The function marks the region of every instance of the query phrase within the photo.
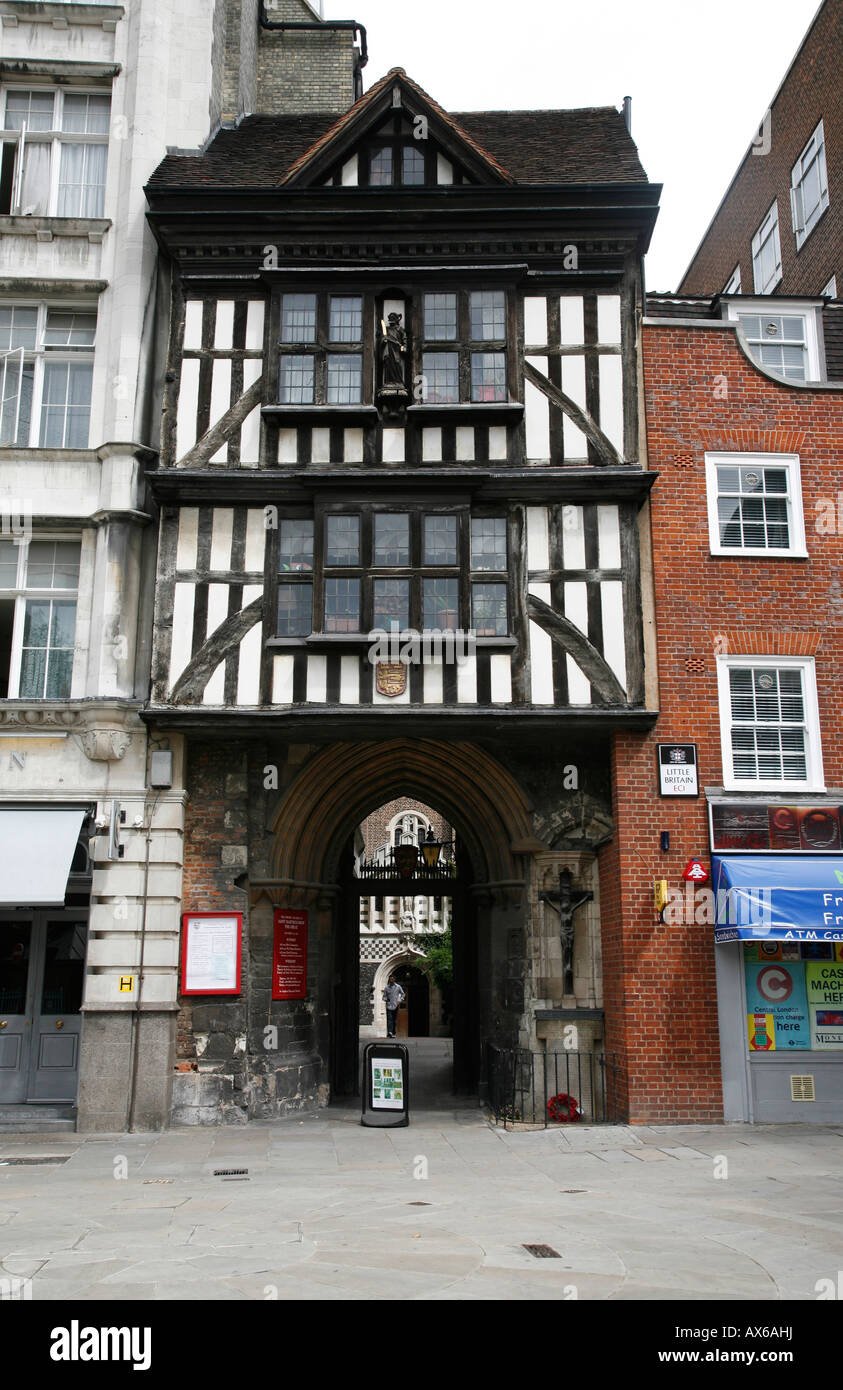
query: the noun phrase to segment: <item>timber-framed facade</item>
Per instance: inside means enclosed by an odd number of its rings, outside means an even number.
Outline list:
[[[245,908],[243,992],[236,1001],[182,1001],[175,1119],[199,1123],[271,1115],[353,1091],[357,1068],[357,930],[343,886],[353,828],[378,805],[394,796],[416,796],[444,816],[464,848],[455,939],[455,1083],[478,1087],[484,1038],[537,1047],[578,1022],[584,1050],[611,1048],[611,1019],[603,1019],[599,850],[612,833],[611,745],[618,730],[647,732],[656,716],[649,583],[641,558],[650,484],[639,422],[641,267],[658,206],[619,111],[447,114],[400,69],[392,70],[342,116],[254,117],[220,133],[203,154],[167,157],[148,185],[149,219],[173,276],[160,465],[150,481],[161,510],[151,697],[144,715],[154,738],[185,749],[184,911]],[[309,910],[307,992],[296,1002],[271,1000],[272,913],[283,906]],[[592,902],[577,915],[570,960],[548,895],[566,867]],[[373,635],[391,630],[445,635],[403,661],[373,655]],[[449,639],[466,631],[471,649],[449,660]]]

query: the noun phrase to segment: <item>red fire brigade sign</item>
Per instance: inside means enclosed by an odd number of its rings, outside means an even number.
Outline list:
[[[707,882],[709,878],[708,872],[699,858],[691,858],[688,862],[683,872],[683,879],[687,882],[691,882],[697,884],[703,884]]]

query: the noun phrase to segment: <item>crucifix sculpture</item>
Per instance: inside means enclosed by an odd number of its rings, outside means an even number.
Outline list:
[[[574,991],[573,970],[574,912],[586,902],[593,900],[593,892],[587,891],[572,895],[572,876],[570,870],[562,869],[559,875],[559,891],[543,891],[539,893],[539,901],[545,902],[559,913],[562,950],[563,995],[572,995]]]

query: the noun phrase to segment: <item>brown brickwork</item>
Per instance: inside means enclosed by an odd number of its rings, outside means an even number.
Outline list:
[[[843,489],[843,391],[796,388],[768,379],[748,362],[732,334],[700,328],[647,325],[642,332],[649,463],[660,475],[652,493],[652,528],[661,716],[647,739],[626,732],[615,735],[613,754],[614,841],[601,852],[600,881],[607,1049],[622,1058],[621,1099],[632,1122],[704,1122],[723,1119],[712,925],[662,926],[653,908],[653,880],[665,878],[671,889],[683,889],[682,870],[693,854],[708,864],[707,800],[660,799],[656,773],[656,743],[672,740],[697,742],[701,788],[723,785],[715,653],[815,654],[824,777],[828,788],[843,784],[843,721],[839,697],[843,641],[843,517],[838,517],[840,534],[822,534],[814,524]],[[705,449],[787,451],[798,447],[809,559],[715,558],[709,552],[704,460]],[[723,374],[728,382],[728,399],[718,399],[711,384]],[[659,831],[670,831],[670,853],[660,852]]]
[[[777,197],[782,260],[782,278],[774,293],[781,295],[818,295],[834,273],[837,277],[838,294],[843,296],[843,85],[840,78],[840,57],[843,50],[843,0],[825,0],[770,109],[770,153],[749,153],[744,159],[679,287],[679,293],[701,294],[721,292],[739,261],[743,294],[754,294],[750,242],[773,201]],[[791,170],[821,119],[823,119],[830,200],[828,208],[797,253],[790,203]]]
[[[440,814],[428,805],[406,798],[399,798],[383,805],[365,819],[361,827],[366,849],[367,857],[371,856],[377,848],[387,842],[389,822],[396,816],[402,813],[418,813],[425,816],[432,825],[436,838],[441,841],[449,841],[452,837],[452,829]]]

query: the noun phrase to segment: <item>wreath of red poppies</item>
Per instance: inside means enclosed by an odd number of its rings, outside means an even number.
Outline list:
[[[582,1113],[576,1098],[566,1093],[560,1093],[550,1098],[547,1104],[547,1112],[549,1117],[553,1122],[562,1123],[571,1123],[580,1121]]]

